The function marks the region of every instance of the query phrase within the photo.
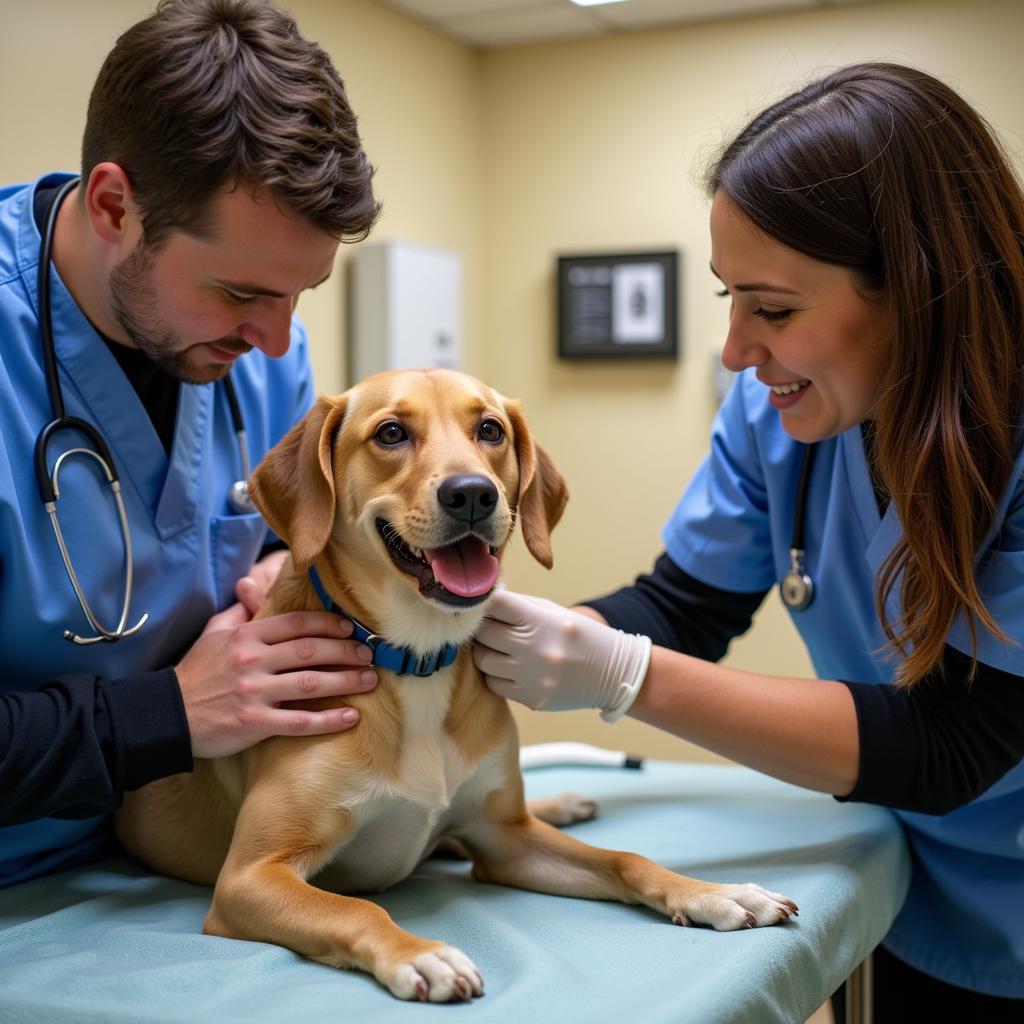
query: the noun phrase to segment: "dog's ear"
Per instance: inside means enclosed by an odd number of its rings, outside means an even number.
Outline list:
[[[534,442],[518,402],[506,399],[505,408],[513,426],[519,469],[519,483],[517,503],[523,536],[528,549],[535,559],[549,569],[554,565],[549,535],[562,516],[569,496],[566,483],[550,456],[542,446]]]
[[[345,413],[347,394],[333,399],[321,397],[307,415],[289,431],[258,465],[249,480],[250,495],[269,525],[289,546],[293,562],[297,568],[304,569],[311,565],[327,544],[334,522],[336,502],[332,457],[332,442]]]

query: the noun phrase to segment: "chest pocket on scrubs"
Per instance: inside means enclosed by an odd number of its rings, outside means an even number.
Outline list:
[[[212,516],[210,526],[210,551],[212,575],[218,607],[223,608],[236,602],[234,591],[237,580],[247,573],[256,560],[266,537],[267,529],[265,521],[259,513]]]

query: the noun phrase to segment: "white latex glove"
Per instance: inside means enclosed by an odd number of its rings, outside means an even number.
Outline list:
[[[473,657],[492,691],[536,710],[556,711],[599,707],[604,721],[613,722],[627,712],[636,698],[648,670],[652,645],[649,637],[624,633],[550,601],[500,590],[493,596],[484,621],[475,638]]]

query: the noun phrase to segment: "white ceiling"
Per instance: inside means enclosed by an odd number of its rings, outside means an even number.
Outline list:
[[[403,12],[475,47],[490,48],[549,40],[606,35],[612,33],[784,11],[805,10],[861,2],[865,0],[627,0],[582,8],[568,0],[378,0],[386,5]]]

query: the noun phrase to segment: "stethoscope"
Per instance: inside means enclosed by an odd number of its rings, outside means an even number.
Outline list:
[[[38,279],[40,327],[44,366],[53,418],[38,434],[34,450],[35,473],[40,495],[49,518],[74,592],[95,636],[82,636],[66,628],[63,633],[65,639],[80,645],[114,641],[137,634],[150,616],[145,612],[134,626],[127,628],[133,585],[133,566],[131,536],[117,471],[108,446],[98,429],[84,420],[66,414],[57,366],[52,328],[49,273],[57,214],[62,202],[80,179],[72,178],[62,186],[49,207],[40,244]],[[77,455],[94,459],[100,466],[112,491],[120,524],[126,565],[122,606],[117,626],[108,630],[100,623],[85,596],[63,535],[57,513],[59,473],[66,460]],[[223,381],[241,457],[242,478],[231,486],[227,498],[230,508],[237,514],[254,513],[255,507],[248,493],[249,460],[244,424],[232,381],[228,375]],[[67,449],[57,457],[51,472],[46,469],[49,444],[57,433],[69,429],[80,431],[92,446]]]
[[[814,594],[814,583],[806,569],[804,560],[805,556],[804,523],[811,470],[817,445],[813,443],[806,447],[799,478],[790,551],[791,569],[783,578],[779,585],[781,600],[791,610],[803,610],[811,604]]]

